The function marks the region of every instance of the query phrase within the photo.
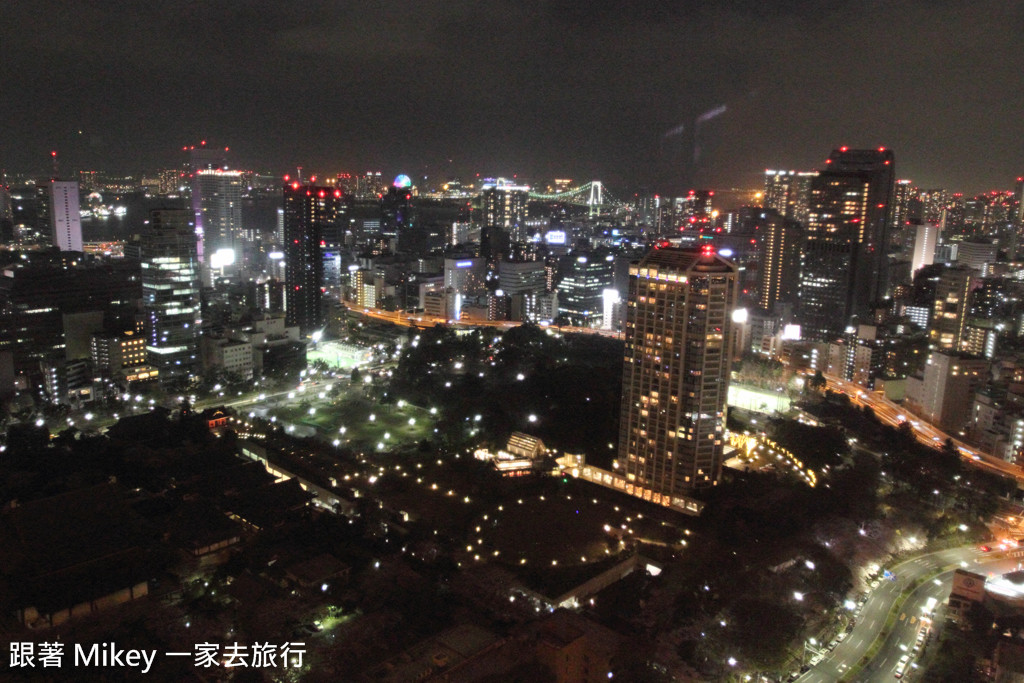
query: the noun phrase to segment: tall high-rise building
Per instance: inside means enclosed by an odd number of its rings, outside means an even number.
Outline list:
[[[771,312],[777,301],[792,302],[795,298],[798,283],[800,252],[803,229],[798,221],[785,218],[773,212],[765,211],[765,218],[762,228],[762,240],[758,275],[759,279],[759,306],[763,311]]]
[[[909,217],[911,206],[911,201],[917,199],[916,194],[916,188],[913,187],[911,180],[906,179],[902,179],[895,182],[894,189],[894,202],[892,216],[892,223],[895,229],[900,229],[907,225],[911,222]]]
[[[934,257],[938,244],[939,226],[931,224],[906,226],[914,231],[914,237],[912,249],[911,274],[923,267],[934,263]]]
[[[929,334],[932,347],[937,349],[959,351],[961,346],[970,303],[970,292],[978,285],[977,270],[962,266],[945,268],[939,278],[937,284]]]
[[[221,250],[232,250],[235,260],[240,260],[242,243],[244,238],[241,215],[242,171],[230,171],[217,168],[196,170],[192,179],[193,197],[193,206],[197,207],[196,222],[203,230],[203,252],[209,257]]]
[[[710,250],[665,248],[653,250],[630,267],[630,276],[618,455],[634,494],[661,503],[664,497],[682,496],[717,484],[722,466],[726,400],[731,368],[732,317],[737,295],[737,267]]]
[[[569,257],[562,279],[558,286],[559,300],[559,313],[567,317],[572,326],[587,328],[597,328],[602,326],[604,313],[604,291],[614,288],[615,259],[613,255],[599,252],[595,252]]]
[[[143,306],[146,320],[147,354],[150,364],[157,367],[162,381],[186,377],[197,369],[200,331],[199,270],[194,226],[191,211],[183,209],[160,209],[151,211],[149,224],[142,236],[140,245]]]
[[[83,248],[78,182],[53,180],[49,184],[49,190],[48,194],[49,204],[50,235],[52,240],[52,244],[61,251],[70,251],[81,252]]]
[[[190,146],[183,149],[189,153],[188,173],[194,228],[198,242],[197,253],[200,263],[206,263],[209,257],[206,253],[204,214],[202,204],[203,193],[199,185],[200,181],[200,171],[227,170],[228,148],[219,148],[207,145],[205,139],[199,146]]]
[[[886,293],[893,185],[894,157],[891,150],[851,150],[844,147],[832,152],[827,161],[827,168],[813,180],[800,281],[800,311],[802,324],[811,337],[821,340],[840,334],[854,317],[864,317]]]
[[[380,232],[385,236],[391,238],[397,238],[400,244],[404,247],[413,241],[413,232],[415,228],[415,221],[412,190],[412,182],[408,175],[398,175],[392,184],[380,198],[381,206]]]
[[[807,219],[808,207],[812,180],[818,175],[816,171],[804,172],[773,170],[765,170],[765,181],[762,207],[777,211],[781,216],[805,223]]]
[[[284,210],[285,296],[286,320],[288,326],[298,326],[303,335],[309,335],[324,328],[326,321],[322,299],[324,283],[323,262],[324,232],[335,225],[342,200],[341,189],[325,186],[303,185],[297,181],[283,187]]]
[[[503,178],[486,181],[482,186],[483,225],[489,228],[498,227],[509,235],[514,242],[524,241],[526,237],[526,220],[528,216],[527,208],[529,187],[515,184]]]

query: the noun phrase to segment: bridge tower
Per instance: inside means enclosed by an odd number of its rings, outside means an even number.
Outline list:
[[[595,180],[590,183],[590,191],[588,200],[589,212],[589,216],[592,217],[599,215],[602,202],[602,184],[600,180]]]

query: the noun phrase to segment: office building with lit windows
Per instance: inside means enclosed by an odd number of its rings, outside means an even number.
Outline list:
[[[614,289],[614,255],[595,252],[569,257],[562,279],[558,286],[559,315],[564,315],[572,326],[588,328],[597,328],[602,327],[605,307],[604,290]]]
[[[49,183],[49,213],[52,244],[61,251],[82,252],[83,244],[80,210],[79,186],[77,181],[64,181],[54,180]]]
[[[286,325],[299,327],[303,337],[323,329],[326,323],[323,301],[324,273],[323,253],[325,231],[332,230],[336,224],[342,200],[342,190],[333,187],[308,185],[295,182],[284,186],[283,194],[284,208],[285,300]]]
[[[800,223],[794,220],[788,219],[774,212],[765,211],[758,276],[759,280],[758,302],[761,309],[770,313],[778,301],[792,303],[795,299],[798,282],[800,249],[803,233]]]
[[[192,180],[193,200],[197,213],[196,219],[203,231],[203,253],[211,257],[220,250],[232,250],[234,260],[241,260],[241,246],[244,240],[241,213],[242,175],[241,171],[232,171],[216,168],[197,170]]]
[[[510,236],[513,242],[525,241],[526,237],[526,224],[529,187],[518,185],[503,178],[485,181],[482,188],[483,225],[489,228],[497,227]]]
[[[660,248],[652,251],[630,267],[618,459],[626,472],[627,492],[660,504],[683,504],[682,499],[694,491],[715,486],[722,467],[726,403],[731,367],[732,316],[737,299],[737,266],[707,249]]]
[[[866,317],[873,305],[885,296],[894,171],[892,150],[852,150],[844,147],[832,152],[827,161],[827,167],[812,180],[799,289],[801,321],[805,336],[821,341],[840,335],[855,317]]]
[[[140,243],[142,289],[147,338],[147,353],[149,364],[158,368],[160,379],[165,381],[184,378],[198,370],[199,352],[200,305],[199,292],[200,288],[196,238],[191,210],[161,209],[151,211],[149,223]]]
[[[813,179],[819,174],[815,171],[802,172],[779,170],[766,170],[762,206],[767,209],[773,209],[782,216],[805,223],[807,219],[811,186]]]

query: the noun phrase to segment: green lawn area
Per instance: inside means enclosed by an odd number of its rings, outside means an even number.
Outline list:
[[[382,442],[390,446],[414,443],[433,435],[434,418],[427,410],[406,404],[401,407],[394,405],[382,405],[358,396],[350,396],[333,400],[329,398],[306,400],[273,411],[279,420],[313,426],[323,431],[325,437],[336,438],[349,442],[351,446],[371,448]]]

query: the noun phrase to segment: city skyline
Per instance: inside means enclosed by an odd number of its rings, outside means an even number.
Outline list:
[[[7,134],[0,144],[0,167],[31,172],[48,168],[48,152],[59,149],[62,169],[96,168],[117,173],[180,163],[180,146],[206,138],[231,146],[239,164],[284,171],[295,165],[327,169],[402,168],[415,178],[481,174],[600,179],[613,186],[671,192],[697,187],[756,187],[764,167],[808,170],[823,165],[821,150],[840,145],[895,148],[901,157],[895,173],[923,187],[948,187],[970,194],[1007,185],[1020,174],[1020,125],[1003,114],[1024,104],[1007,82],[1024,65],[1012,42],[1021,9],[992,4],[965,17],[949,4],[906,2],[866,10],[857,3],[837,3],[823,12],[797,1],[768,9],[736,2],[713,12],[687,3],[624,8],[610,3],[513,5],[427,4],[410,9],[323,5],[301,15],[284,7],[254,3],[233,9],[125,3],[138,11],[77,7],[48,11],[37,3],[14,2],[3,30],[0,83],[11,96],[0,121]]]

